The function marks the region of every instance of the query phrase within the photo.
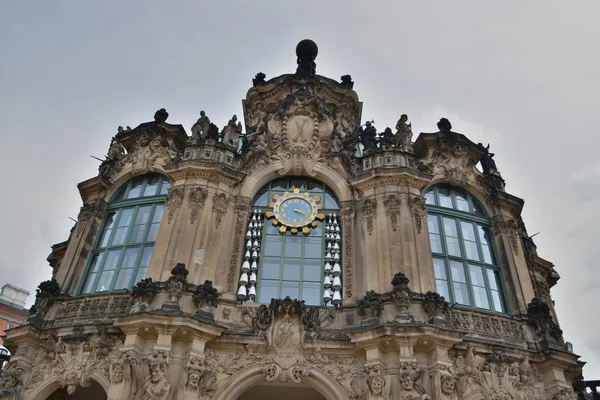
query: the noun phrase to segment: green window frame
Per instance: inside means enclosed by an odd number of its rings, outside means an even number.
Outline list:
[[[132,288],[135,283],[146,277],[156,237],[164,211],[165,201],[170,182],[166,177],[156,174],[150,174],[131,179],[117,190],[110,201],[102,224],[96,239],[79,288],[79,294],[86,294],[108,292]]]
[[[428,209],[428,229],[432,253],[435,279],[438,293],[446,298],[451,304],[499,313],[509,313],[509,307],[506,297],[506,290],[491,229],[490,219],[486,214],[481,204],[467,191],[448,185],[436,185],[426,192],[425,198]]]
[[[300,233],[292,235],[289,231],[282,235],[278,232],[278,228],[273,226],[269,220],[265,220],[262,233],[258,273],[256,302],[267,303],[273,298],[284,298],[289,295],[292,299],[304,300],[307,305],[323,305],[325,250],[326,243],[325,236],[325,221],[320,221],[317,228],[312,229],[309,235],[305,236]],[[286,191],[291,192],[295,188],[299,188],[303,192],[309,192],[311,197],[320,196],[321,200],[322,210],[326,215],[339,213],[339,203],[334,193],[322,182],[302,177],[288,177],[269,182],[257,194],[253,202],[253,208],[259,211],[261,215],[271,210],[270,206],[274,194],[282,195]]]

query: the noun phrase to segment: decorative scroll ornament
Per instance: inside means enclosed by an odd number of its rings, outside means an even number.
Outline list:
[[[518,255],[519,253],[519,248],[520,234],[518,222],[515,220],[510,219],[506,219],[501,216],[497,216],[494,221],[492,225],[492,229],[497,235],[505,234],[509,239],[514,252]]]
[[[364,220],[365,218],[368,233],[371,234],[373,230],[374,226],[374,221],[376,212],[377,204],[377,200],[373,198],[363,200],[362,209]]]
[[[212,209],[214,217],[214,221],[215,229],[219,227],[223,217],[226,214],[229,203],[229,197],[224,193],[215,193],[213,196],[213,204]]]
[[[189,200],[190,214],[189,216],[190,220],[190,224],[194,224],[198,217],[200,212],[204,206],[208,193],[206,189],[201,187],[190,187],[189,190]]]
[[[427,218],[427,207],[424,198],[420,196],[412,196],[409,202],[410,209],[413,216],[415,220],[415,224],[419,235],[422,231],[423,224],[423,220]]]
[[[400,217],[401,200],[399,194],[388,194],[384,199],[384,204],[386,211],[386,213],[390,218],[393,231],[397,231],[397,224],[399,215]]]
[[[265,217],[272,219],[273,226],[280,226],[279,233],[284,234],[289,229],[292,234],[296,235],[300,229],[305,236],[310,234],[310,227],[315,228],[318,226],[318,222],[325,219],[325,214],[321,212],[322,206],[318,204],[320,197],[318,196],[310,197],[310,192],[300,193],[300,189],[294,188],[293,193],[285,191],[282,196],[275,194],[273,196],[274,203],[269,204],[273,211],[266,212]]]
[[[170,224],[174,218],[175,214],[181,205],[184,197],[184,189],[181,187],[173,187],[169,189],[169,191],[165,203],[166,208],[168,212],[168,224]]]

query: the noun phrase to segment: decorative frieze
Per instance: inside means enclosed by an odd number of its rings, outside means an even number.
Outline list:
[[[59,307],[55,318],[53,322],[53,326],[59,326],[65,323],[70,323],[69,319],[73,318],[90,317],[98,317],[124,315],[128,314],[131,304],[131,298],[129,294],[121,294],[117,295],[108,295],[91,297],[80,299],[70,299],[62,301]]]
[[[377,200],[374,198],[364,199],[362,206],[363,217],[366,223],[368,233],[371,234],[373,230],[374,226],[374,221],[376,213],[377,204]]]
[[[449,311],[449,321],[454,329],[467,332],[499,339],[504,339],[522,342],[526,340],[525,334],[523,328],[523,323],[515,320],[509,317],[502,317],[483,313],[479,313],[472,311],[462,310],[451,308]]]
[[[394,232],[397,230],[398,219],[400,215],[401,201],[401,195],[396,193],[397,194],[389,194],[385,196],[384,200],[384,204],[386,212],[391,221],[391,225]]]
[[[165,206],[167,210],[168,214],[168,224],[170,224],[174,218],[175,214],[181,205],[184,197],[184,187],[172,187],[170,188],[165,202]]]
[[[213,196],[213,203],[212,207],[215,229],[219,227],[223,217],[226,214],[229,203],[229,196],[224,193],[215,193]]]
[[[409,199],[409,204],[412,215],[414,218],[418,234],[422,233],[423,221],[427,216],[427,208],[424,197],[419,196],[414,196]]]

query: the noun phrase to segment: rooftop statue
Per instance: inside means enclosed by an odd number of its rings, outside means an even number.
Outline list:
[[[242,127],[241,122],[237,122],[237,115],[233,115],[232,119],[228,123],[224,128],[222,132],[223,142],[225,144],[233,146],[237,148],[239,143],[240,136],[242,132]]]
[[[494,159],[492,158],[496,155],[493,153],[489,152],[490,145],[488,144],[485,148],[485,152],[483,156],[482,155],[481,163],[483,171],[483,173],[488,175],[493,173],[497,171],[497,167]],[[480,143],[477,144],[482,147],[484,146]]]
[[[387,127],[381,135],[380,138],[381,148],[385,150],[391,150],[393,147],[395,142],[395,138],[391,128]]]
[[[441,131],[451,131],[452,127],[452,126],[449,120],[445,118],[441,118],[439,122],[437,124],[438,129]]]
[[[364,130],[362,126],[359,128],[359,132],[360,140],[363,146],[363,152],[365,153],[377,147],[376,139],[377,137],[377,129],[373,126],[371,121],[367,121],[364,126]]]
[[[205,111],[200,111],[200,117],[195,124],[191,127],[192,135],[192,140],[196,143],[203,141],[207,138],[207,134],[210,126],[210,120],[206,115]]]
[[[155,112],[154,119],[157,123],[163,123],[167,120],[169,115],[167,111],[163,108]]]
[[[354,82],[352,80],[351,75],[344,75],[342,76],[341,77],[341,81],[340,85],[346,89],[353,89]]]
[[[411,127],[411,123],[407,123],[408,117],[406,114],[402,114],[396,125],[395,143],[395,147],[405,151],[409,151],[411,147],[412,137],[413,135]]]
[[[253,85],[255,87],[260,85],[264,85],[266,82],[265,80],[266,76],[264,73],[260,72],[256,74],[255,78],[252,79]]]
[[[122,144],[113,137],[110,144],[107,156],[106,158],[111,161],[117,161],[122,159],[125,155],[125,150]],[[121,129],[122,131],[122,127],[118,127]]]

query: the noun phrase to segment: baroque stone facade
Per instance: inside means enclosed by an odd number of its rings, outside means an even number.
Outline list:
[[[525,400],[576,398],[571,384],[582,373],[578,356],[566,350],[549,292],[559,278],[551,263],[540,258],[519,217],[524,201],[505,192],[504,182],[487,149],[453,130],[448,120],[440,119],[438,133],[421,133],[412,144],[412,127],[406,115],[400,116],[395,133],[389,128],[379,134],[372,123],[361,124],[361,105],[349,74],[338,81],[315,74],[317,45],[305,40],[297,46],[297,73],[271,78],[259,72],[243,102],[245,129],[233,117],[221,131],[203,111],[189,138],[182,125],[167,124],[168,112],[157,110],[153,121],[118,131],[97,176],[79,184],[83,204],[76,229],[54,254],[53,279],[40,285],[29,322],[7,332],[7,343],[14,355],[0,377],[0,399],[107,398],[113,400],[250,399],[302,390],[317,399],[478,399]],[[337,215],[324,216],[322,225],[325,247],[324,301],[318,305],[285,296],[263,303],[252,301],[260,275],[263,222],[254,202],[260,187],[281,177],[306,177],[325,184],[340,202]],[[464,189],[482,206],[490,221],[490,238],[497,256],[506,312],[495,312],[452,304],[437,292],[428,221],[428,189],[445,184]],[[90,259],[98,248],[115,193],[132,179],[151,173],[167,176],[171,187],[163,193],[164,208],[145,275],[126,290],[98,290],[91,294],[84,290],[86,279],[94,274]],[[475,167],[480,161],[485,166],[483,174]]]

